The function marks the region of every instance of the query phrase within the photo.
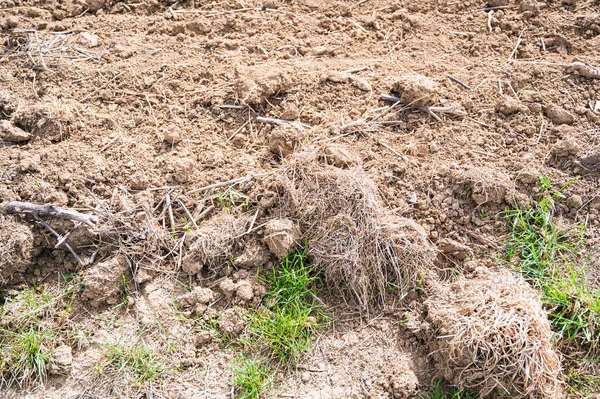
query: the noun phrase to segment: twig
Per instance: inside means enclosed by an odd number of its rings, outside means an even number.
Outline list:
[[[347,74],[359,72],[364,70],[368,69],[368,66],[362,66],[364,67],[360,67],[347,70],[341,72],[344,73],[349,73]]]
[[[514,56],[515,56],[519,46],[521,44],[522,40],[522,33],[523,33],[522,31],[513,50],[508,59],[508,61],[511,61]]]
[[[38,221],[48,230],[56,237],[59,242],[62,241],[62,245],[72,254],[77,261],[80,266],[85,266],[84,262],[81,259],[68,243],[64,242],[64,241],[61,235],[54,230],[50,225],[38,216],[38,214],[33,214],[34,218]]]
[[[303,124],[295,120],[287,120],[277,119],[262,117],[256,117],[256,122],[259,123],[263,123],[277,125],[284,125],[288,124],[303,128],[307,127],[310,128],[311,126]]]
[[[471,87],[466,84],[458,79],[452,76],[453,75],[446,74],[447,77],[452,81],[458,84],[464,88],[468,90],[471,90]]]
[[[539,144],[540,141],[544,131],[546,123],[545,119],[543,119],[541,124],[538,137],[535,143],[533,144],[535,145]]]
[[[200,213],[197,217],[193,219],[194,221],[195,223],[207,214],[213,209],[214,209],[214,205],[211,205],[208,207]]]
[[[490,34],[493,31],[492,26],[492,19],[494,12],[494,10],[490,10],[488,13],[488,17],[487,24]]]
[[[169,219],[171,227],[171,229],[174,233],[175,229],[175,225],[171,201],[170,192],[166,192],[168,193],[165,196],[165,206],[168,212]]]
[[[199,228],[196,222],[191,214],[185,205],[182,201],[178,199],[178,202],[182,207],[187,215],[190,219],[191,222],[196,229],[197,230],[199,230]]]
[[[207,191],[213,189],[229,185],[234,185],[256,178],[270,175],[276,172],[269,172],[265,173],[255,174],[250,174],[246,176],[239,178],[234,179],[223,182],[217,183],[200,188],[191,190],[186,193],[187,195],[199,192]]]
[[[378,139],[378,143],[386,148],[396,155],[405,162],[408,163],[408,162],[407,158],[395,150],[385,143],[379,140]]]
[[[57,245],[56,243],[55,248],[59,248],[68,238],[72,233],[74,231],[79,227],[81,226],[81,222],[77,222],[74,227],[69,230],[63,237],[62,235],[62,239],[58,240]]]
[[[56,217],[62,219],[71,220],[83,223],[91,227],[95,227],[95,225],[98,221],[98,217],[91,215],[83,214],[74,210],[57,208],[52,205],[40,205],[29,203],[16,201],[12,201],[0,207],[0,213],[13,214],[27,214],[35,216],[47,216]]]

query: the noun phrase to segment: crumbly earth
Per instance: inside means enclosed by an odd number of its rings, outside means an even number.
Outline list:
[[[74,304],[75,341],[56,353],[60,376],[52,375],[44,388],[29,387],[0,394],[9,398],[107,397],[231,398],[231,361],[236,357],[210,332],[189,320],[198,316],[208,325],[222,313],[227,317],[213,328],[236,334],[245,329],[238,311],[259,305],[266,288],[256,278],[256,268],[273,268],[278,257],[267,252],[264,223],[277,200],[277,194],[260,188],[261,174],[277,172],[283,158],[306,148],[322,148],[325,162],[340,168],[360,167],[376,185],[388,211],[417,222],[441,252],[436,262],[443,269],[460,269],[469,258],[495,264],[507,229],[499,211],[516,203],[523,206],[538,195],[537,177],[546,175],[557,188],[567,185],[555,211],[564,224],[586,223],[585,239],[590,249],[599,246],[600,182],[600,30],[598,1],[472,0],[459,1],[251,0],[199,1],[131,0],[0,0],[0,202],[17,200],[117,214],[120,224],[107,217],[100,231],[77,226],[67,240],[88,266],[79,266],[64,246],[55,248],[56,238],[32,219],[11,216],[0,225],[0,237],[13,237],[15,244],[0,243],[0,249],[18,257],[14,264],[1,267],[0,292],[12,290],[24,281],[47,284],[73,273],[88,283]],[[396,324],[410,296],[368,311],[355,308],[336,293],[324,293],[335,319],[297,372],[280,376],[277,387],[267,396],[404,398],[428,390],[433,374],[425,343],[399,333]],[[168,360],[169,369],[150,384],[129,385],[119,373],[99,375],[95,371],[106,355],[101,348],[118,341],[145,342]],[[590,262],[590,284],[599,286],[600,262]],[[71,222],[48,220],[61,235],[75,228]],[[274,125],[258,122],[257,117],[297,121],[292,125]],[[395,96],[411,106],[382,101],[381,94]],[[161,245],[150,246],[159,229]],[[217,236],[228,229],[229,237]]]

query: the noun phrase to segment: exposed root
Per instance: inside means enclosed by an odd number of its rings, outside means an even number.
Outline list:
[[[553,335],[546,314],[535,291],[522,279],[507,271],[492,271],[482,268],[474,279],[461,278],[452,284],[433,286],[433,294],[425,303],[428,321],[434,329],[430,348],[441,375],[451,383],[463,388],[478,389],[482,397],[494,391],[515,398],[557,398],[561,388],[560,375],[561,369],[560,358],[553,349]]]

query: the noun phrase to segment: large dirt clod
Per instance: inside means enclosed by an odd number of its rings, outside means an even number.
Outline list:
[[[12,278],[15,273],[23,273],[29,265],[31,261],[32,252],[34,240],[31,230],[26,226],[17,222],[11,217],[0,215],[0,287],[8,280]]]
[[[102,262],[85,271],[82,277],[82,284],[84,288],[82,296],[88,299],[93,306],[98,306],[104,303],[109,304],[113,304],[117,303],[118,295],[123,289],[124,282],[123,275],[128,272],[129,266],[126,258],[122,256],[118,256]]]
[[[276,94],[287,91],[291,88],[291,80],[288,74],[278,69],[271,66],[264,65],[255,67],[238,67],[236,70],[236,79],[234,85],[236,93],[240,100],[250,105],[260,105],[265,103],[267,99]]]
[[[15,125],[29,133],[36,138],[42,138],[54,141],[60,141],[68,137],[71,133],[74,117],[70,107],[66,104],[58,102],[47,102],[45,103],[40,103],[18,109],[12,116],[12,121]]]
[[[272,253],[281,258],[287,256],[290,251],[299,244],[301,233],[297,225],[292,220],[286,219],[276,219],[268,222],[265,228],[265,235],[264,240]]]
[[[436,99],[437,93],[437,84],[431,79],[421,75],[407,75],[399,78],[392,86],[392,91],[400,93],[400,97],[402,102],[416,106],[424,106],[429,105]]]

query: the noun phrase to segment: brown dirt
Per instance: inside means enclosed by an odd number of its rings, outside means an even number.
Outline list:
[[[364,297],[367,288],[394,280],[403,293],[361,311],[362,322],[343,322],[355,305],[350,297],[329,292],[325,299],[339,321],[317,342],[308,368],[280,378],[276,394],[293,392],[301,397],[410,397],[417,389],[425,393],[439,365],[427,357],[428,343],[400,331],[392,321],[379,323],[379,317],[397,318],[420,301],[410,289],[422,278],[416,266],[391,271],[383,261],[371,275],[361,262],[367,255],[407,259],[419,247],[429,269],[437,246],[436,270],[469,269],[469,260],[495,264],[506,228],[499,211],[516,203],[524,207],[537,192],[537,176],[548,176],[558,188],[580,175],[565,191],[566,200],[557,204],[556,215],[566,224],[587,223],[586,239],[590,248],[599,246],[600,96],[600,37],[598,1],[488,1],[489,5],[508,5],[489,14],[483,1],[315,1],[254,0],[232,1],[0,0],[0,202],[18,200],[96,211],[102,221],[96,229],[77,227],[66,240],[84,261],[94,260],[92,266],[81,267],[63,247],[55,248],[56,238],[30,218],[0,216],[0,290],[4,293],[27,281],[42,285],[75,272],[85,287],[75,302],[78,342],[57,352],[58,373],[71,368],[70,376],[52,376],[44,389],[33,387],[6,393],[7,397],[132,397],[160,391],[165,398],[231,397],[230,353],[186,316],[194,315],[209,323],[220,314],[227,315],[216,328],[236,334],[245,328],[236,309],[258,307],[266,289],[256,278],[256,269],[274,267],[283,244],[289,248],[317,233],[341,244],[338,252],[316,242],[311,254],[329,277],[325,283]],[[128,386],[116,372],[104,381],[93,372],[103,359],[102,345],[121,339],[145,340],[161,353],[168,353],[172,369],[157,385]],[[398,232],[390,242],[396,255],[369,252],[363,241],[353,241],[353,223],[364,216],[364,190],[344,190],[347,185],[327,186],[341,202],[328,204],[329,196],[315,197],[326,180],[363,181],[378,205],[374,236],[389,228]],[[327,210],[327,224],[298,214],[315,215],[285,200],[278,178],[294,188],[297,203]],[[298,154],[313,153],[311,178],[281,173]],[[270,220],[292,218],[301,231],[289,227],[285,243],[274,243]],[[395,95],[414,106],[457,107],[465,116],[382,102],[382,93]],[[71,222],[48,220],[61,235],[76,227]],[[258,116],[297,122],[278,126],[255,122]],[[593,264],[590,280],[597,286],[599,265]],[[343,255],[353,248],[352,274]],[[129,290],[131,301],[115,311]],[[447,78],[447,74],[465,83],[470,90]],[[232,184],[209,187],[235,178]]]

